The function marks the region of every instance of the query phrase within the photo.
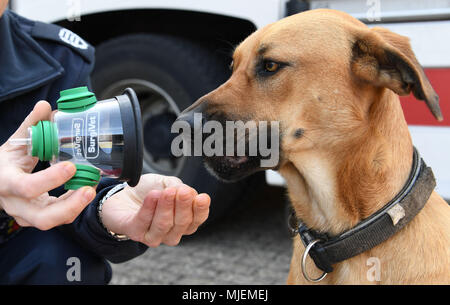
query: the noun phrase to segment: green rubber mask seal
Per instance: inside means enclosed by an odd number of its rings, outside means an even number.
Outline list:
[[[50,161],[59,154],[58,133],[56,124],[50,121],[39,121],[36,125],[31,127],[32,132],[32,147],[31,152],[32,156],[37,157],[42,161]]]
[[[59,111],[68,112],[81,112],[86,110],[92,107],[96,104],[97,100],[95,94],[89,91],[87,87],[83,86],[84,87],[80,87],[64,90],[60,92],[60,97],[57,101],[57,106]]]
[[[98,184],[100,180],[100,170],[94,167],[86,165],[79,164],[75,164],[77,170],[74,176],[67,182],[66,182],[64,186],[65,190],[76,190],[82,187],[87,186],[94,186]]]

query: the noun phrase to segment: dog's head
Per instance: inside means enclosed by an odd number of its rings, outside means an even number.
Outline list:
[[[347,14],[339,11],[321,9],[306,12],[286,18],[255,32],[239,45],[235,50],[231,67],[233,72],[231,78],[217,89],[201,98],[184,112],[179,119],[191,121],[194,112],[202,112],[204,120],[233,121],[280,122],[280,159],[273,168],[281,166],[290,159],[292,154],[308,150],[328,149],[339,146],[343,147],[365,132],[377,115],[385,115],[389,109],[380,110],[376,103],[388,89],[399,95],[414,94],[416,98],[425,101],[436,119],[442,119],[437,96],[412,52],[408,38],[404,37],[381,28],[370,28]],[[206,164],[220,177],[227,180],[237,179],[265,168],[260,165],[261,155],[251,157],[234,156],[218,156],[206,157]],[[403,115],[392,119],[404,120]],[[394,109],[401,108],[398,102]]]

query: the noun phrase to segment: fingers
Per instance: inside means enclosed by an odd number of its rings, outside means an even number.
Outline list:
[[[59,225],[66,224],[73,222],[76,218],[83,210],[95,197],[95,190],[91,187],[83,187],[74,192],[67,198],[59,200],[40,209],[32,215],[24,218],[33,226],[41,230],[48,230]]]
[[[177,177],[171,176],[162,176],[163,178],[163,185],[165,188],[172,187],[178,187],[182,185],[184,185],[183,184],[182,180]]]
[[[145,240],[145,235],[155,214],[157,204],[159,199],[161,198],[162,192],[158,190],[152,190],[147,196],[138,212],[135,216],[132,222],[134,227],[128,235],[131,239],[136,240]]]
[[[51,107],[49,103],[45,101],[39,101],[35,106],[32,111],[25,119],[21,125],[11,137],[12,138],[16,138],[27,137],[28,133],[27,129],[32,126],[36,125],[37,122],[43,120],[49,120],[51,115]]]
[[[157,247],[162,243],[172,246],[178,245],[183,235],[194,233],[198,228],[207,218],[209,214],[210,197],[205,194],[198,195],[195,189],[183,184],[179,178],[150,174],[142,175],[139,185],[133,188],[128,188],[129,194],[125,197],[137,203],[143,202],[138,211],[131,217],[127,217],[122,223],[129,223],[125,227],[119,227],[118,230],[127,235],[133,240],[141,242],[150,247]],[[152,191],[148,191],[149,187]]]
[[[76,191],[74,190],[69,190],[67,191],[63,194],[60,196],[56,198],[57,197],[53,197],[53,202],[60,200],[63,200],[67,198]],[[92,188],[96,189],[95,187]]]
[[[150,228],[144,237],[144,243],[150,247],[158,247],[161,243],[166,234],[171,230],[174,221],[173,217],[175,199],[177,191],[175,188],[166,188],[163,192],[159,200],[158,201],[153,219],[151,223]]]
[[[25,173],[18,174],[15,178],[11,179],[11,183],[9,190],[15,195],[22,198],[31,199],[60,186],[66,182],[76,173],[76,166],[70,162],[61,162],[46,169],[31,174]]]
[[[162,242],[167,245],[172,246],[177,245],[180,241],[183,234],[185,234],[187,228],[192,224],[193,220],[193,203],[197,193],[193,188],[183,185],[178,190],[176,197],[175,207],[174,224],[172,228],[165,237]]]
[[[197,231],[198,227],[206,221],[209,215],[210,199],[209,195],[203,193],[196,196],[193,206],[193,216],[194,214],[193,220],[189,227],[186,230],[184,234],[188,235],[192,234]]]
[[[177,245],[180,241],[183,235],[191,234],[195,232],[198,228],[207,218],[209,214],[210,197],[205,194],[198,195],[194,189],[185,185],[176,188],[168,188],[163,191],[158,200],[154,197],[152,204],[153,209],[153,202],[157,204],[153,214],[149,211],[146,215],[142,213],[141,223],[144,228],[145,219],[148,224],[149,219],[153,218],[147,232],[145,233],[143,242],[151,247],[157,247],[162,243],[171,246]]]
[[[158,190],[162,191],[165,189],[170,187],[175,188],[183,184],[181,180],[177,177],[167,176],[156,174],[146,174],[141,176],[140,180],[137,186],[133,187],[133,189],[137,197],[141,200],[142,202],[147,195],[149,189],[154,190]]]
[[[94,198],[95,196],[95,190],[91,187],[84,187],[76,191],[72,191],[68,197],[65,194],[59,198],[51,197],[47,195],[43,195],[38,198],[31,200],[24,200],[17,197],[9,197],[8,200],[9,205],[5,210],[8,214],[15,218],[18,224],[22,226],[32,226],[42,230],[48,230],[59,225],[71,223]]]

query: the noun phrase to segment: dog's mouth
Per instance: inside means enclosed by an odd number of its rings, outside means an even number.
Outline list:
[[[216,177],[223,181],[230,182],[235,182],[249,176],[249,175],[265,169],[260,166],[260,158],[256,156],[213,156],[211,157],[204,157],[205,165],[208,170]]]
[[[249,161],[249,157],[246,156],[236,157],[225,156],[224,158],[224,162],[228,163],[230,167],[235,167],[237,168],[241,166]]]
[[[279,148],[280,138],[279,126],[278,122],[270,121],[254,121],[247,119],[231,117],[221,112],[208,113],[205,109],[197,109],[204,111],[198,112],[190,110],[183,113],[177,120],[182,123],[188,123],[190,127],[187,136],[185,151],[189,152],[193,155],[203,157],[206,167],[213,175],[222,180],[233,182],[246,177],[258,171],[269,169],[273,169],[278,167],[280,150]]]
[[[235,157],[225,156],[224,158],[226,162],[230,164],[230,166],[234,167],[238,167],[243,165],[244,164],[249,161],[249,157],[245,156],[239,156]]]
[[[237,134],[232,134],[231,137],[224,136],[223,148],[231,142],[233,142],[234,149],[231,154],[225,153],[223,155],[203,156],[207,169],[215,176],[224,181],[233,182],[244,178],[254,173],[268,169],[277,169],[279,162],[279,155],[280,151],[278,146],[279,140],[273,141],[273,134],[269,131],[257,128],[252,137],[250,131],[246,133],[244,137],[238,137]],[[276,136],[280,137],[277,131]]]

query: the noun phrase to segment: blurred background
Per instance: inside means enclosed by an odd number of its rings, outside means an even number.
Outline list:
[[[331,0],[327,1],[277,0],[32,0],[10,0],[10,9],[28,18],[61,25],[82,37],[96,47],[96,64],[92,76],[92,87],[99,100],[123,93],[124,88],[131,87],[137,92],[141,105],[144,133],[144,173],[150,172],[177,176],[200,192],[211,194],[212,202],[210,218],[197,234],[183,239],[179,246],[150,249],[145,255],[126,263],[114,266],[113,284],[284,284],[287,275],[291,251],[291,243],[287,228],[289,208],[285,194],[284,181],[276,172],[266,171],[234,184],[221,183],[206,172],[200,158],[190,157],[175,158],[170,151],[171,142],[175,135],[169,129],[179,113],[201,96],[222,84],[230,75],[229,66],[234,47],[255,30],[284,17],[310,9],[329,8],[345,11],[371,26],[382,26],[400,34],[410,37],[414,52],[440,98],[444,122],[435,121],[423,103],[410,96],[401,99],[414,143],[428,164],[432,167],[437,179],[437,190],[447,201],[450,197],[450,163],[447,156],[450,149],[450,27],[450,0]]]

